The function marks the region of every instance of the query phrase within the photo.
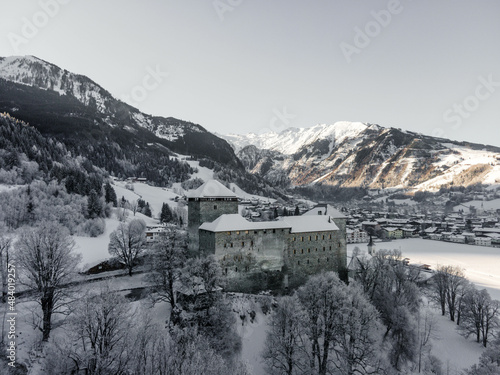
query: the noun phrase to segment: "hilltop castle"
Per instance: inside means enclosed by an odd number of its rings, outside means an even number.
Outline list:
[[[216,180],[210,180],[188,195],[188,229],[191,250],[206,254],[213,254],[220,262],[223,271],[228,277],[228,290],[248,292],[270,289],[274,290],[292,288],[303,283],[308,276],[323,271],[343,271],[346,267],[346,217],[329,205],[319,205],[300,216],[279,217],[277,221],[250,222],[238,214],[238,196]]]

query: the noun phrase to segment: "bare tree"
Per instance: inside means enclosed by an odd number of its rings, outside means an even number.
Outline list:
[[[433,332],[436,325],[436,322],[433,316],[426,312],[422,315],[419,311],[417,322],[417,332],[418,336],[417,340],[418,348],[418,373],[420,373],[422,369],[422,360],[424,355],[426,351],[429,352],[430,340],[433,336]]]
[[[482,342],[483,346],[486,347],[493,330],[498,327],[499,321],[500,305],[498,301],[492,300],[486,289],[479,291],[472,287],[464,298],[463,315],[460,328],[466,338],[467,336],[474,335],[478,343]]]
[[[143,252],[146,239],[145,234],[146,225],[144,221],[139,219],[134,219],[127,224],[125,223],[120,223],[117,229],[110,234],[110,241],[108,246],[108,250],[110,254],[116,257],[126,265],[130,276],[132,276],[133,268],[138,258],[141,254]]]
[[[351,375],[360,374],[380,374],[382,371],[379,354],[373,348],[378,347],[381,343],[379,332],[378,312],[365,296],[360,288],[355,284],[350,284],[347,288],[346,298],[344,299],[340,313],[337,317],[334,345],[332,349],[335,354],[335,360],[331,362],[337,370],[339,374]]]
[[[129,209],[133,212],[133,216],[135,216],[139,206],[138,207],[138,202],[139,201],[136,200],[132,201],[129,205]]]
[[[186,256],[187,238],[185,233],[177,229],[170,228],[161,234],[158,242],[153,247],[151,257],[152,272],[147,276],[153,284],[153,290],[159,298],[154,298],[155,303],[158,300],[166,302],[170,304],[172,311],[175,311],[175,302],[174,283],[179,280]]]
[[[334,343],[336,331],[338,327],[338,318],[343,302],[346,298],[345,286],[335,274],[331,273],[324,273],[310,278],[307,283],[298,290],[298,295],[306,315],[305,324],[307,337],[309,337],[311,350],[310,355],[310,367],[320,375],[325,375],[327,372],[330,352],[335,343]]]
[[[447,308],[450,318],[450,320],[455,321],[456,314],[459,307],[460,297],[462,294],[463,289],[467,287],[467,280],[465,279],[465,275],[462,269],[456,266],[439,266],[434,279],[434,286],[435,298],[441,307],[441,312],[444,316]]]
[[[262,356],[267,366],[269,373],[280,375],[290,375],[303,373],[307,365],[307,359],[305,351],[305,344],[303,340],[305,336],[304,323],[305,315],[301,305],[296,296],[285,296],[279,300],[278,305],[271,318]]]
[[[82,256],[73,253],[74,243],[67,229],[56,223],[48,222],[34,228],[27,228],[21,231],[19,238],[16,244],[16,260],[18,269],[22,270],[24,278],[20,281],[29,288],[35,291],[42,309],[42,340],[47,342],[52,328],[52,315],[63,307],[65,303],[64,299],[65,295],[63,288],[71,279]]]
[[[87,295],[76,302],[67,330],[67,334],[56,339],[51,353],[47,356],[46,367],[51,373],[66,374],[84,373],[88,375],[100,375],[111,374],[122,375],[129,374],[128,366],[132,357],[133,339],[132,333],[135,327],[134,314],[125,298],[110,290],[108,285],[104,285],[95,293]]]

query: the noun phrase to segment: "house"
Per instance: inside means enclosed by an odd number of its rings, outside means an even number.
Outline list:
[[[484,246],[491,246],[492,242],[492,238],[488,237],[476,237],[475,240],[475,245]]]
[[[358,228],[352,229],[347,228],[346,231],[346,242],[349,243],[366,243],[369,241],[369,237],[367,232]]]
[[[456,243],[465,243],[465,236],[461,235],[450,235],[449,238],[450,241]]]
[[[401,228],[393,227],[384,227],[386,228],[382,228],[384,235],[385,233],[386,238],[397,239],[403,238],[403,231]]]
[[[161,226],[157,226],[155,227],[148,227],[145,232],[146,237],[146,241],[147,243],[156,242],[161,234],[165,231],[165,227]]]

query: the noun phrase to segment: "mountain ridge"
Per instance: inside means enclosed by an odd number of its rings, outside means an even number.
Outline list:
[[[434,190],[453,184],[469,185],[475,183],[500,184],[500,147],[456,141],[428,136],[420,133],[393,128],[385,128],[376,124],[342,121],[329,125],[321,124],[308,128],[288,128],[279,133],[274,132],[259,134],[236,135],[232,134],[224,136],[232,145],[249,172],[261,175],[273,184],[288,179],[292,186],[323,184],[344,187],[384,188],[393,187],[413,189]]]

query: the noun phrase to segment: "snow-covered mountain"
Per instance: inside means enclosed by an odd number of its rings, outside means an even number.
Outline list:
[[[250,133],[245,135],[231,134],[222,136],[227,140],[235,147],[236,153],[248,145],[253,145],[260,149],[276,151],[286,155],[291,155],[297,152],[305,146],[320,140],[329,140],[332,147],[343,142],[347,138],[352,138],[356,137],[362,132],[371,126],[377,127],[377,125],[371,125],[358,122],[350,122],[344,121],[329,125],[323,124],[314,126],[309,128],[288,128],[279,133],[275,132],[262,133],[260,134]]]
[[[459,185],[466,186],[477,183],[500,184],[500,148],[463,142],[457,142],[392,128],[385,128],[378,125],[344,121],[328,125],[319,125],[309,128],[290,128],[278,133],[273,132],[261,134],[234,135],[223,136],[234,146],[238,156],[248,170],[265,178],[272,183],[282,183],[287,179],[295,186],[314,184],[322,184],[347,187],[362,187],[379,188],[392,187],[435,190],[444,185]]]
[[[0,111],[8,112],[36,126],[40,131],[79,139],[92,137],[110,141],[110,145],[119,138],[124,142],[133,139],[142,139],[144,144],[148,144],[154,147],[163,146],[174,152],[210,159],[238,167],[239,162],[230,146],[223,140],[209,132],[201,126],[193,123],[172,118],[157,117],[142,113],[137,109],[113,97],[109,92],[87,77],[73,73],[33,56],[14,56],[12,57],[0,57]],[[123,147],[122,143],[118,142],[118,147]],[[116,137],[111,137],[112,132]]]

